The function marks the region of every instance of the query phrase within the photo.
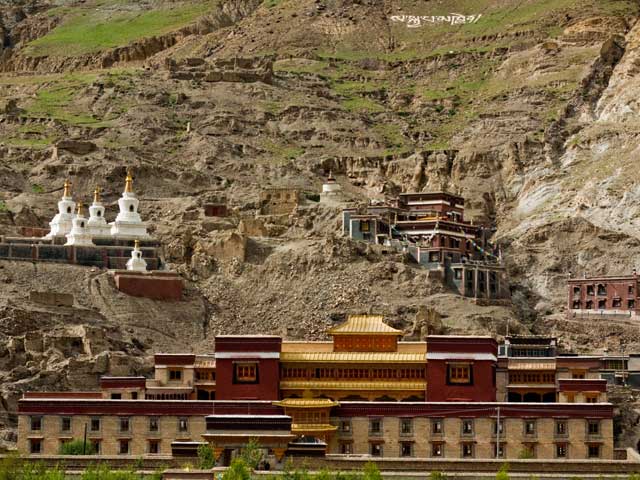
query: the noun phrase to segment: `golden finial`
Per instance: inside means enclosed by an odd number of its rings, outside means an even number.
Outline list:
[[[68,177],[66,180],[65,178],[64,188],[63,197],[69,197],[71,196],[70,191],[71,193],[71,188],[72,184],[69,180]]]
[[[139,248],[140,243],[138,239],[137,238],[134,242],[134,249],[136,250],[140,249]]]
[[[127,171],[127,174],[125,188],[125,192],[133,192],[133,191],[132,185],[133,183],[132,171],[130,167]]]
[[[97,185],[94,191],[94,203],[98,203],[100,202],[100,198],[101,188],[98,186]]]
[[[77,207],[77,215],[78,217],[83,216],[83,204],[82,202],[78,202]]]

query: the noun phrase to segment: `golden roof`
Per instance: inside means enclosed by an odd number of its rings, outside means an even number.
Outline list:
[[[282,341],[282,354],[294,353],[329,352],[333,352],[333,341],[328,341],[324,342],[320,341]],[[418,353],[425,355],[427,351],[427,344],[423,341],[418,342],[414,341],[401,341],[397,343],[397,353]]]
[[[327,334],[334,335],[368,335],[372,334],[379,335],[393,335],[400,336],[404,333],[399,330],[395,329],[384,323],[382,315],[349,315],[346,322],[338,326],[328,330]]]
[[[337,426],[329,424],[304,424],[292,423],[292,432],[297,433],[311,433],[332,432],[337,430]]]
[[[340,405],[339,403],[331,399],[325,398],[289,398],[279,401],[273,402],[274,405],[289,408],[328,408]]]
[[[389,381],[380,382],[370,381],[359,381],[355,380],[349,381],[320,381],[316,380],[312,381],[280,381],[280,388],[284,390],[319,389],[327,390],[370,391],[384,390],[393,391],[425,391],[427,386],[426,381],[409,382],[397,381],[393,382]]]
[[[328,363],[411,363],[426,364],[426,357],[424,353],[375,352],[291,352],[281,353],[280,362],[305,362]]]

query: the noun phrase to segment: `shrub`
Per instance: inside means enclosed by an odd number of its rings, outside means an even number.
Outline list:
[[[246,463],[241,457],[237,457],[232,461],[230,466],[225,472],[221,480],[250,480],[251,476],[250,470]]]
[[[533,451],[530,449],[524,448],[519,452],[518,457],[520,459],[533,459],[534,457]]]
[[[363,480],[382,480],[382,476],[376,464],[372,462],[367,462],[363,468]]]
[[[199,461],[199,465],[198,465],[200,469],[210,469],[216,466],[216,462],[213,449],[209,444],[203,444],[198,447],[197,453]]]
[[[496,480],[510,480],[510,478],[508,472],[508,464],[504,463],[499,470],[496,475]]]
[[[92,455],[96,453],[95,446],[90,442],[85,442],[79,439],[75,439],[68,442],[63,443],[60,448],[60,455]]]
[[[447,476],[443,473],[439,471],[432,471],[429,476],[429,479],[432,480],[447,480]]]
[[[32,188],[33,193],[39,194],[44,193],[44,187],[38,184],[34,184],[33,183]]]

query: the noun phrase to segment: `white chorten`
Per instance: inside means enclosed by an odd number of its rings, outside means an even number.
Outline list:
[[[84,215],[82,203],[78,203],[77,215],[73,218],[71,231],[67,236],[67,241],[65,245],[82,246],[94,246],[91,235],[87,232],[87,220]]]
[[[137,211],[139,205],[139,201],[133,191],[133,178],[129,170],[126,179],[125,189],[122,196],[118,201],[119,208],[119,212],[114,222],[110,223],[111,229],[111,235],[115,237],[128,238],[140,238],[145,239],[150,238],[147,232],[146,227]]]
[[[147,265],[146,261],[142,257],[142,253],[139,247],[139,241],[135,239],[135,243],[133,251],[131,253],[131,259],[129,259],[126,265],[126,269],[132,271],[147,271]]]
[[[64,190],[62,198],[58,203],[58,212],[49,224],[50,226],[50,231],[45,238],[50,239],[57,236],[65,236],[72,230],[72,221],[74,217],[74,212],[76,205],[71,196],[71,184],[67,178],[64,184]]]
[[[341,200],[342,193],[342,189],[341,185],[337,182],[330,171],[328,176],[325,182],[322,187],[321,201],[325,202],[330,201],[337,201]]]
[[[93,237],[107,237],[111,235],[111,227],[108,225],[104,216],[105,212],[105,208],[100,199],[100,187],[96,187],[94,191],[94,200],[92,204],[89,208],[90,216],[87,225],[89,234]]]

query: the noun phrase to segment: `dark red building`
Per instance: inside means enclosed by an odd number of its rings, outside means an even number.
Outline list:
[[[637,316],[640,311],[639,282],[637,271],[629,276],[606,276],[578,278],[569,278],[568,283],[568,310],[571,315],[599,315],[606,314],[610,315]]]
[[[491,402],[496,401],[496,371],[498,347],[497,342],[491,337],[430,336],[426,339],[428,344],[427,361],[427,402],[460,402],[464,401],[473,402]]]

